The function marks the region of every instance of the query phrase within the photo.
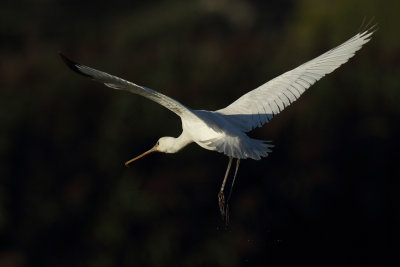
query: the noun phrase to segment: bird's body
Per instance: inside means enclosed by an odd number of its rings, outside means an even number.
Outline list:
[[[151,152],[175,153],[187,145],[193,142],[206,149],[222,153],[230,158],[226,175],[219,195],[221,212],[223,215],[225,210],[223,191],[231,163],[232,158],[237,158],[235,177],[239,164],[239,160],[249,158],[257,160],[267,156],[271,151],[272,146],[265,141],[249,138],[246,133],[268,122],[286,107],[299,98],[301,94],[313,84],[327,74],[331,72],[347,61],[365,44],[369,41],[374,31],[374,26],[357,34],[342,44],[286,73],[275,78],[255,89],[245,94],[225,108],[214,111],[198,110],[192,110],[173,99],[154,90],[138,85],[101,71],[73,62],[61,54],[62,60],[73,70],[84,76],[89,77],[114,89],[126,90],[143,96],[160,104],[178,115],[182,122],[182,133],[178,138],[168,137],[162,137],[152,149],[126,163],[126,165],[139,158]]]
[[[269,145],[265,144],[263,141],[250,138],[246,133],[240,130],[240,129],[229,116],[216,111],[196,110],[192,110],[195,117],[191,116],[187,117],[181,117],[183,130],[181,135],[177,138],[179,141],[183,140],[187,140],[190,142],[194,142],[203,148],[213,151],[217,151],[226,154],[227,156],[242,159],[251,158],[257,160],[261,158],[261,156],[267,156],[267,153],[270,152]],[[187,145],[189,143],[180,142],[176,143]]]

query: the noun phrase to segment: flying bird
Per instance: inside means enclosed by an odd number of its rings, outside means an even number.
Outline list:
[[[303,92],[321,78],[330,73],[349,60],[365,44],[370,40],[376,28],[373,26],[365,30],[361,31],[347,41],[315,58],[267,82],[253,90],[243,95],[227,107],[215,111],[199,110],[194,110],[167,96],[157,91],[128,81],[115,76],[75,62],[60,53],[62,59],[68,67],[79,74],[92,79],[114,89],[125,90],[145,97],[165,107],[180,117],[182,125],[182,134],[178,137],[161,137],[151,149],[125,163],[126,167],[140,158],[153,152],[176,153],[184,147],[193,142],[205,149],[222,153],[229,157],[228,165],[218,196],[219,209],[222,216],[228,221],[229,201],[241,159],[248,159],[259,160],[263,157],[267,157],[273,146],[267,141],[250,138],[246,133],[257,127],[262,126],[300,97]],[[236,167],[229,194],[225,200],[224,189],[234,157],[236,161]]]

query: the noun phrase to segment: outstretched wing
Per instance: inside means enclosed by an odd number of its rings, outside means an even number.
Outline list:
[[[279,113],[286,107],[299,98],[302,93],[317,81],[337,68],[346,62],[366,43],[370,40],[376,27],[372,27],[369,29],[359,33],[344,43],[312,60],[305,63],[296,68],[277,77],[244,95],[225,108],[215,111],[225,115],[233,123],[246,132],[261,126],[269,121],[275,115]]]
[[[165,107],[181,117],[190,116],[195,116],[190,109],[186,107],[182,104],[175,100],[167,96],[149,88],[142,86],[136,84],[106,73],[75,62],[67,58],[67,57],[60,53],[62,59],[68,67],[79,74],[92,79],[95,81],[103,83],[108,87],[119,90],[125,90],[135,94],[141,95]]]

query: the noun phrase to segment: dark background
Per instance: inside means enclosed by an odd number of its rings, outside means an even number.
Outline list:
[[[2,0],[0,12],[0,267],[36,266],[288,266],[398,266],[399,208],[400,68],[399,1],[323,1],[317,0],[287,1],[218,1],[208,0],[186,1],[52,1],[48,0],[24,1]],[[74,74],[61,61],[56,52],[61,51],[75,60],[160,91],[195,109],[220,109],[246,92],[345,41],[356,33],[364,17],[374,17],[380,28],[372,40],[348,63],[316,84],[297,101],[267,125],[251,134],[255,138],[273,140],[275,147],[269,157],[260,161],[242,161],[232,199],[231,225],[226,229],[219,215],[217,195],[228,160],[224,155],[204,150],[193,143],[176,154],[154,154],[137,162],[129,169],[122,166],[125,161],[152,147],[160,136],[178,136],[181,130],[180,121],[175,114],[141,97],[110,89]]]

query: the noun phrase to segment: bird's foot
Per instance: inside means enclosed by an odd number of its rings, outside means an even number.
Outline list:
[[[222,217],[225,217],[226,212],[225,207],[226,207],[225,204],[225,198],[223,192],[221,191],[218,195],[218,200],[220,212]]]

